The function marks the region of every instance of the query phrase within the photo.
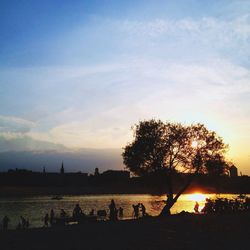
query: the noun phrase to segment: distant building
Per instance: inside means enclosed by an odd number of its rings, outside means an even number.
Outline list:
[[[231,177],[237,177],[238,175],[238,170],[236,166],[232,165],[229,170],[230,176]]]
[[[103,172],[101,176],[102,176],[102,178],[113,180],[128,180],[130,177],[130,172],[128,171],[124,171],[112,170],[108,170],[104,172]]]

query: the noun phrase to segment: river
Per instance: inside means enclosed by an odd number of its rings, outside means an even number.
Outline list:
[[[159,214],[164,205],[164,201],[166,200],[166,195],[160,196],[146,194],[142,195],[137,194],[133,195],[129,194],[130,195],[92,195],[70,196],[63,196],[63,200],[53,200],[51,196],[36,196],[18,197],[0,198],[0,218],[2,219],[5,214],[10,218],[9,228],[15,228],[20,220],[21,215],[29,219],[30,227],[39,227],[43,226],[43,219],[45,214],[49,213],[50,209],[54,209],[56,216],[59,216],[60,209],[64,209],[68,215],[71,215],[74,207],[76,203],[79,203],[85,214],[89,213],[91,209],[97,210],[104,209],[108,212],[108,207],[112,198],[114,199],[117,208],[122,207],[124,210],[124,214],[123,219],[128,219],[133,217],[133,210],[132,205],[134,204],[143,203],[146,208],[147,213],[154,216]],[[213,194],[203,194],[197,193],[195,194],[186,194],[182,195],[172,209],[171,212],[176,213],[183,211],[193,212],[193,209],[196,201],[200,204],[200,209],[204,206],[206,197],[212,199],[217,197],[226,198],[236,198],[238,195],[228,194],[219,195]]]

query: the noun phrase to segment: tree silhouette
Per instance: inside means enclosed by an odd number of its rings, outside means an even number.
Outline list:
[[[160,120],[151,119],[147,121],[142,121],[133,127],[134,135],[133,141],[125,147],[122,154],[124,163],[127,169],[137,175],[142,176],[145,174],[160,172],[165,173],[167,177],[166,181],[167,187],[167,199],[166,204],[160,215],[166,215],[170,214],[170,210],[182,193],[186,190],[193,180],[196,175],[202,173],[212,173],[223,174],[226,167],[224,156],[227,148],[222,139],[214,132],[208,130],[203,124],[198,124],[187,126],[177,123],[173,123],[169,122],[165,123]],[[188,177],[175,195],[173,191],[173,178],[176,172],[181,173],[188,173]],[[217,164],[211,164],[215,162]]]

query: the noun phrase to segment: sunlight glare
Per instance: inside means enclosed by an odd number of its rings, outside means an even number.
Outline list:
[[[195,140],[196,141],[192,141],[191,145],[194,149],[195,148],[198,146],[198,142]]]
[[[195,201],[200,202],[205,201],[206,197],[207,196],[201,193],[193,193],[195,194],[190,194],[188,197],[188,198],[190,201],[194,201],[197,202]]]

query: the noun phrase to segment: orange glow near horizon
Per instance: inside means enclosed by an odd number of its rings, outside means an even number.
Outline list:
[[[205,201],[207,197],[206,196],[205,194],[199,193],[196,193],[187,195],[188,196],[188,200],[196,202],[201,202]]]

